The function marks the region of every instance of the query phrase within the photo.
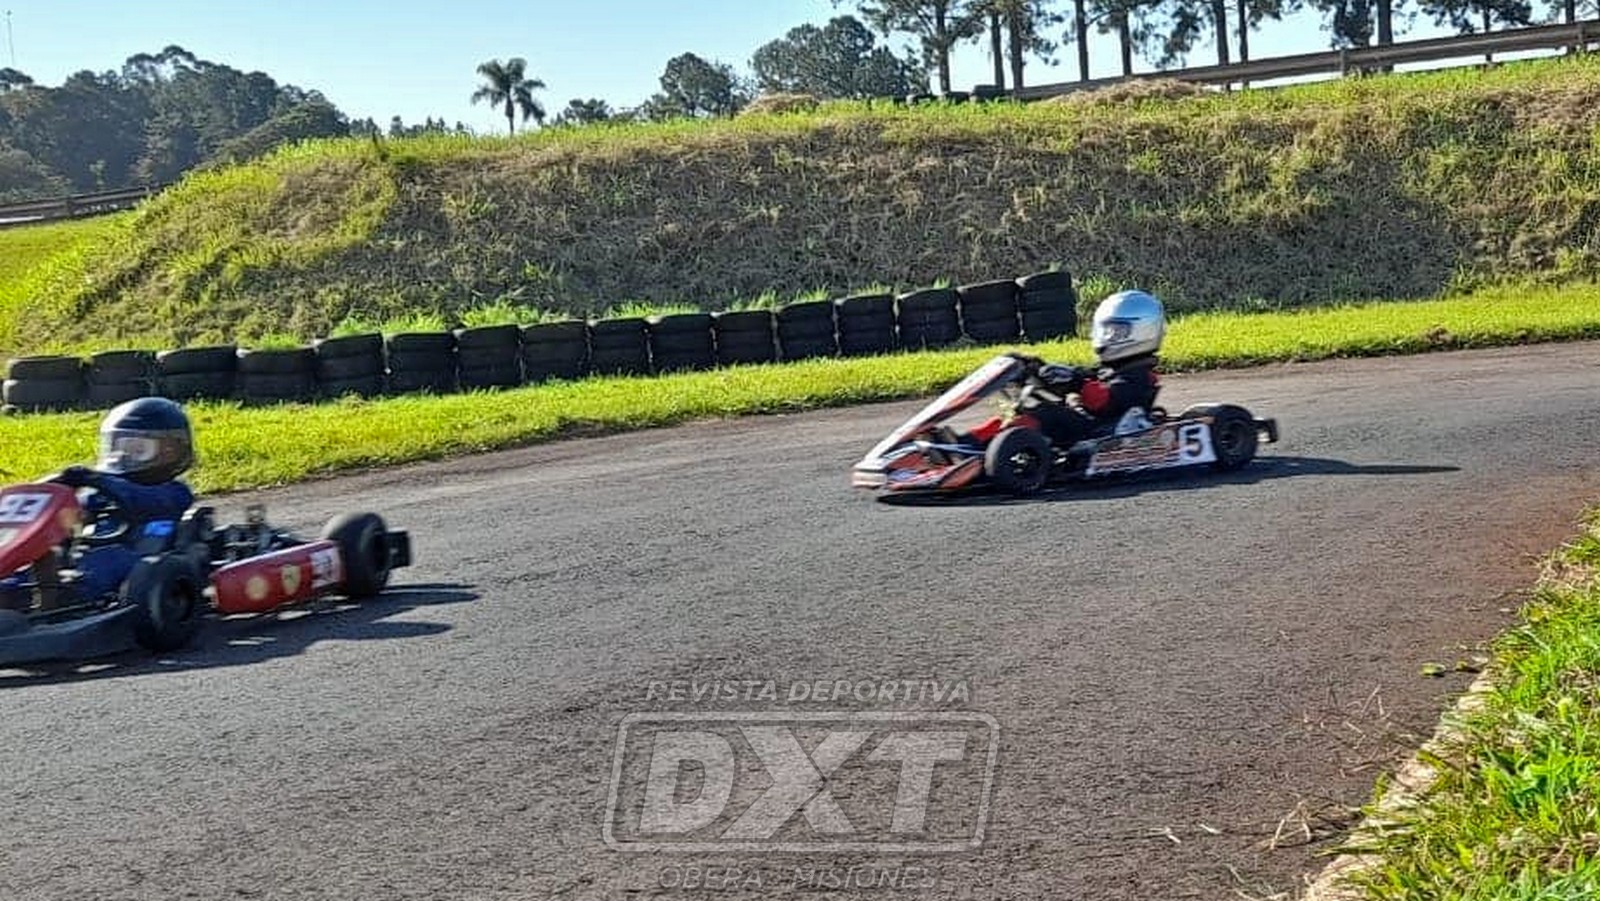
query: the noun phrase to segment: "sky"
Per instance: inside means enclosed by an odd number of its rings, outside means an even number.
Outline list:
[[[854,3],[825,0],[587,0],[480,0],[459,4],[415,0],[0,0],[0,64],[18,68],[43,85],[58,85],[72,72],[116,70],[127,57],[178,44],[201,58],[245,71],[262,70],[280,83],[318,90],[351,118],[371,118],[385,126],[395,114],[411,125],[432,116],[482,132],[505,131],[500,112],[468,101],[480,81],[474,70],[481,61],[522,56],[548,88],[538,96],[552,116],[574,98],[598,97],[619,108],[637,105],[655,91],[666,60],[686,51],[726,63],[745,73],[752,51],[795,26],[854,11]],[[1305,13],[1280,23],[1268,23],[1252,36],[1252,58],[1326,50],[1329,42],[1315,14]],[[985,43],[959,48],[953,59],[954,86],[961,90],[993,79]],[[1055,67],[1031,63],[1026,76],[1030,85],[1076,79],[1075,50],[1067,46]],[[1091,36],[1092,76],[1119,74],[1115,42],[1111,36]],[[1420,20],[1396,39],[1432,37],[1446,32]],[[1192,66],[1215,63],[1215,48],[1203,45],[1190,58]],[[899,37],[891,46],[909,46],[909,38]]]

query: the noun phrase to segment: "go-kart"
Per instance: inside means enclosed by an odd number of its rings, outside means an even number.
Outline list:
[[[1003,354],[988,361],[929,404],[876,445],[853,468],[852,485],[889,494],[950,492],[987,487],[1017,496],[1032,494],[1050,484],[1104,478],[1148,471],[1207,466],[1223,471],[1241,468],[1255,457],[1259,443],[1279,440],[1276,420],[1256,418],[1241,406],[1219,403],[1195,404],[1172,416],[1159,406],[1131,410],[1115,422],[1106,423],[1070,447],[1058,447],[1043,433],[1039,419],[1029,412],[1038,405],[1066,403],[1039,374],[1042,360],[1018,354]],[[951,427],[956,418],[989,397],[1000,407],[989,421],[967,432]]]
[[[130,525],[104,493],[88,490],[81,502],[76,490],[51,481],[0,488],[0,631],[0,666],[100,657],[140,647],[153,652],[170,652],[188,645],[206,615],[260,614],[332,594],[360,600],[383,591],[393,569],[411,564],[409,533],[388,529],[376,513],[348,514],[330,520],[317,540],[305,540],[267,524],[262,506],[248,506],[244,523],[217,526],[211,506],[192,506],[179,520]],[[113,591],[90,597],[81,589],[83,556],[113,542],[139,555],[128,577]]]

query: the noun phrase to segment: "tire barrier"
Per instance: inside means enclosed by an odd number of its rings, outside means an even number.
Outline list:
[[[751,364],[773,362],[778,358],[775,336],[775,322],[773,312],[766,310],[747,310],[713,314],[713,327],[718,365]]]
[[[1078,324],[1077,297],[1070,274],[1064,271],[1053,271],[1017,278],[1017,306],[1020,314],[1021,336],[1024,341],[1035,342],[1075,336]]]
[[[916,350],[946,347],[958,341],[961,335],[958,307],[959,295],[953,288],[930,288],[902,294],[897,299],[897,318],[900,346],[908,350]]]
[[[522,384],[520,327],[512,324],[458,329],[455,333],[458,374],[458,383],[461,390],[508,388]]]
[[[318,394],[327,398],[336,398],[351,394],[363,397],[373,397],[385,393],[387,384],[383,337],[378,334],[364,334],[317,340],[313,345],[316,364],[315,369]]]
[[[1018,340],[1020,332],[1018,313],[1018,283],[1012,280],[986,282],[963,286],[957,289],[962,334],[978,343],[998,343]]]
[[[589,358],[588,325],[583,321],[565,321],[522,326],[520,337],[521,343],[520,351],[525,382],[535,383],[553,379],[576,380],[586,372]]]
[[[446,331],[402,333],[387,336],[384,341],[389,390],[396,393],[426,392],[440,394],[456,391],[456,337],[454,333]]]
[[[419,392],[439,394],[581,378],[588,375],[639,375],[835,356],[861,356],[946,347],[965,339],[982,344],[1049,341],[1077,334],[1078,299],[1070,273],[1054,269],[1010,280],[983,281],[954,288],[928,288],[900,294],[870,293],[755,310],[469,327],[449,331],[351,335],[318,340],[300,348],[244,349],[226,344],[165,351],[111,350],[88,356],[31,356],[10,360],[0,397],[7,413],[103,409],[153,393],[177,400],[232,399],[261,403]]]
[[[12,360],[8,366],[5,380],[0,390],[8,412],[44,412],[72,410],[81,407],[85,400],[84,360],[76,357],[48,355],[27,357]]]
[[[835,302],[839,350],[845,357],[889,353],[898,347],[895,304],[893,296],[889,294],[873,294],[847,297]]]
[[[237,376],[238,348],[232,344],[163,351],[156,355],[156,391],[161,395],[177,401],[231,398],[234,394]]]
[[[239,398],[248,404],[265,404],[287,402],[301,402],[313,399],[316,393],[316,354],[311,347],[278,349],[240,349],[238,353],[236,391]]]
[[[595,373],[612,375],[629,374],[641,375],[650,373],[648,324],[644,318],[625,318],[591,322],[589,326],[590,338],[590,370]]]
[[[104,410],[134,399],[155,393],[155,352],[144,350],[114,350],[96,353],[90,356],[85,370],[86,378],[85,402],[90,409]]]
[[[830,301],[811,301],[779,307],[775,315],[777,340],[781,360],[797,360],[836,355],[838,350],[834,318],[834,304]]]
[[[647,322],[652,366],[657,373],[664,372],[710,369],[716,364],[713,329],[714,317],[708,313],[684,313],[648,318]]]

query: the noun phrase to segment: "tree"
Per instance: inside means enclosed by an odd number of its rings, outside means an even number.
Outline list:
[[[299,104],[246,133],[223,144],[213,159],[217,161],[238,162],[261,156],[279,147],[317,138],[348,136],[351,132],[349,120],[332,105],[324,101]],[[435,127],[431,119],[424,131],[446,131],[442,118]]]
[[[0,202],[18,202],[63,195],[70,193],[70,185],[46,166],[26,152],[0,140]]]
[[[662,92],[646,103],[658,111],[657,119],[679,115],[696,117],[733,115],[749,101],[731,67],[726,64],[708,61],[692,53],[684,53],[668,61],[660,80]]]
[[[475,71],[486,80],[471,96],[471,103],[476,104],[483,100],[493,106],[501,106],[508,123],[508,131],[514,135],[516,115],[520,111],[525,125],[530,118],[539,124],[543,124],[546,114],[545,109],[533,96],[533,92],[547,87],[542,80],[527,77],[525,59],[518,57],[504,62],[493,60],[480,64]]]
[[[1373,0],[1313,0],[1313,5],[1324,12],[1329,17],[1330,45],[1336,48],[1370,46],[1373,34]]]
[[[1133,59],[1135,54],[1146,55],[1148,50],[1156,41],[1156,31],[1148,21],[1148,16],[1158,0],[1092,0],[1090,17],[1100,34],[1114,33],[1118,39],[1122,75],[1128,76],[1133,74]]]
[[[14,68],[5,67],[0,69],[0,93],[26,88],[34,85],[33,78]]]
[[[1480,30],[1485,33],[1491,31],[1495,23],[1503,25],[1531,25],[1533,15],[1530,0],[1418,0],[1419,11],[1431,16],[1437,25],[1449,25],[1461,33],[1470,33]]]
[[[910,34],[918,39],[923,53],[924,65],[931,66],[937,74],[940,93],[949,93],[951,89],[950,54],[955,46],[981,34],[986,16],[969,0],[853,0],[868,24],[886,36],[898,33]],[[836,6],[845,0],[832,0]]]
[[[615,114],[604,100],[593,98],[585,100],[576,98],[569,101],[568,106],[553,120],[556,125],[578,125],[598,123],[610,120]]]
[[[1012,89],[1024,87],[1024,69],[1029,55],[1053,65],[1057,44],[1045,36],[1046,32],[1064,22],[1064,16],[1050,9],[1050,0],[980,0],[976,9],[990,20],[991,46],[997,45],[993,31],[997,23],[1004,29],[1004,54],[1009,63]]]
[[[792,29],[782,38],[772,41],[757,49],[752,58],[751,65],[757,87],[764,92],[801,92],[828,98],[863,98],[907,95],[926,83],[926,73],[917,62],[899,57],[887,47],[876,46],[876,39],[869,29],[853,16],[838,16],[820,28],[809,23]]]

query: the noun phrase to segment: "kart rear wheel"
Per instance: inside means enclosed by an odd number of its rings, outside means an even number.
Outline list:
[[[343,514],[329,521],[321,533],[321,538],[333,540],[339,545],[344,571],[344,594],[351,599],[364,599],[378,595],[386,587],[392,567],[386,535],[387,531],[385,523],[376,513]]]
[[[986,448],[984,464],[985,474],[999,490],[1017,496],[1025,496],[1039,491],[1048,481],[1053,461],[1053,452],[1049,440],[1038,431],[1024,427],[1013,427],[1000,432]]]
[[[205,606],[201,589],[187,560],[176,556],[145,557],[135,567],[122,587],[123,600],[135,608],[133,630],[136,642],[148,651],[159,653],[170,652],[186,646],[197,631]]]
[[[1214,447],[1217,459],[1214,465],[1217,470],[1226,471],[1239,469],[1255,458],[1258,445],[1258,433],[1255,421],[1249,412],[1237,406],[1225,405],[1216,408],[1211,428]]]

